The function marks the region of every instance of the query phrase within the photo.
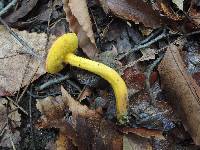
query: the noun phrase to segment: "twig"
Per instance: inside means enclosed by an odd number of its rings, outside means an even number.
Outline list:
[[[71,77],[70,76],[68,73],[67,75],[60,77],[56,79],[49,80],[49,81],[39,86],[38,91],[39,89],[39,91],[44,89],[52,85],[57,84]]]
[[[36,69],[34,73],[33,74],[33,75],[29,81],[29,82],[24,89],[22,93],[18,99],[16,99],[16,100],[18,104],[21,100],[24,94],[27,90],[30,84],[33,80],[33,79],[39,68],[40,64],[39,64]]]
[[[28,44],[28,43],[23,40],[23,39],[19,37],[19,35],[12,30],[11,29],[4,20],[0,17],[0,21],[3,25],[9,32],[22,46],[26,47],[26,49],[27,53],[35,57],[40,60],[42,60],[42,57],[38,54],[36,53],[34,48],[33,48],[29,45]]]
[[[127,52],[121,56],[120,55],[118,59],[121,59],[129,55],[130,53],[135,52],[143,48],[145,48],[158,41],[170,35],[168,33],[167,35],[164,31],[162,34],[158,36],[154,39],[142,45],[138,45],[132,49],[128,50],[128,52]]]
[[[67,79],[67,83],[68,83],[75,88],[80,92],[81,92],[81,88],[72,81],[68,80]]]
[[[29,91],[26,92],[32,97],[36,99],[41,99],[45,98],[49,96],[54,96],[54,97],[58,95],[59,95],[63,94],[60,92],[50,93],[42,96],[38,95],[36,95],[32,93]]]
[[[139,43],[139,45],[145,44],[146,43],[156,36],[157,35],[164,29],[161,28],[157,30],[153,33],[152,33],[146,38]]]
[[[0,11],[0,17],[7,12],[10,8],[16,4],[17,0],[14,0],[12,1],[5,7]]]
[[[10,101],[19,109],[25,114],[28,115],[28,113],[20,106],[13,100],[9,97],[5,97]]]

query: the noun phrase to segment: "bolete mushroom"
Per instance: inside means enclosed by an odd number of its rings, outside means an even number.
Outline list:
[[[85,58],[79,57],[74,54],[78,46],[78,39],[75,33],[67,33],[58,38],[54,43],[51,48],[48,54],[46,62],[46,68],[47,72],[51,73],[55,73],[58,72],[63,69],[64,66],[63,63],[66,63],[76,67],[84,69],[96,74],[100,76],[106,80],[110,83],[114,91],[116,99],[116,107],[117,119],[122,125],[127,119],[127,109],[128,97],[127,88],[125,82],[115,70],[101,63],[96,62]]]

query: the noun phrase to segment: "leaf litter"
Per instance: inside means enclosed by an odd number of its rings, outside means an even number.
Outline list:
[[[187,115],[181,115],[176,112],[177,108],[173,110],[168,102],[169,97],[164,97],[162,94],[170,92],[173,86],[166,89],[166,83],[171,84],[171,80],[163,81],[168,78],[169,74],[163,74],[161,70],[161,86],[160,84],[158,71],[156,70],[157,66],[151,66],[158,57],[160,51],[155,50],[165,45],[165,41],[157,41],[157,44],[148,48],[141,49],[137,52],[133,52],[124,59],[118,60],[116,55],[129,51],[135,44],[139,45],[144,35],[137,30],[138,26],[141,30],[141,23],[145,24],[141,32],[146,31],[147,27],[150,32],[153,29],[167,25],[173,29],[178,26],[179,21],[183,19],[174,10],[170,3],[164,0],[151,3],[141,2],[136,5],[127,5],[131,1],[125,0],[121,1],[105,0],[103,7],[107,14],[104,14],[104,19],[111,17],[110,23],[105,26],[99,24],[97,16],[93,15],[95,8],[100,6],[98,2],[91,2],[88,9],[86,1],[68,1],[64,1],[65,10],[71,31],[81,34],[79,46],[88,57],[103,62],[119,71],[123,76],[129,88],[130,111],[129,113],[130,121],[126,126],[128,128],[123,128],[115,124],[115,109],[114,96],[110,87],[98,77],[93,82],[93,75],[83,71],[77,70],[75,74],[71,80],[80,86],[79,91],[83,90],[83,95],[70,93],[61,88],[62,96],[54,97],[48,97],[41,100],[37,100],[37,107],[42,115],[35,127],[42,128],[55,128],[59,129],[57,140],[48,142],[46,147],[53,145],[55,149],[72,149],[76,148],[89,149],[87,148],[96,149],[158,149],[162,148],[167,149],[189,148],[191,143],[185,147],[175,143],[180,143],[186,140],[191,140],[185,130],[182,131],[183,135],[177,134],[171,135],[173,131],[179,129],[180,120],[176,115],[176,113],[181,116],[185,127],[192,136],[193,140],[198,144],[198,134],[193,133],[198,130],[198,126],[191,127],[187,122]],[[96,47],[96,43],[100,46],[101,50],[113,50],[110,52],[101,53],[96,59],[95,55],[100,51]],[[24,56],[25,54],[18,53],[20,48],[14,49],[14,54],[9,55],[8,58],[20,55]],[[43,16],[36,16],[43,22],[50,21],[44,12]],[[192,82],[191,86],[196,87],[190,75],[183,73],[186,66],[182,71],[184,77],[187,76],[188,80]],[[4,95],[10,95],[19,90],[21,86],[19,86],[12,92],[2,90]],[[81,104],[72,97],[80,95],[82,100]],[[16,23],[24,19],[27,13],[23,17],[18,16]],[[169,47],[161,64],[163,63],[168,55]],[[181,59],[178,55],[176,59],[182,65]],[[20,85],[22,85],[24,76],[20,78]],[[195,75],[197,74],[196,81],[198,81],[198,71],[194,71]],[[187,103],[182,112],[187,112]],[[110,15],[110,12],[116,16],[122,19],[122,20]],[[147,79],[150,83],[149,90],[147,87]],[[131,16],[127,16],[129,9],[131,10]],[[124,20],[131,20],[130,22],[123,24]],[[150,77],[147,77],[146,72],[151,72]],[[92,29],[92,21],[95,26],[96,30]],[[2,52],[4,59],[8,54]],[[164,65],[168,70],[173,69],[174,66],[170,68]],[[170,58],[167,65],[173,62]],[[179,88],[174,88],[173,91],[177,92]],[[46,52],[38,52],[45,56]],[[179,72],[175,75],[180,75],[180,79],[183,79]],[[83,89],[81,87],[87,87],[89,91]],[[190,70],[199,67],[189,67]],[[159,87],[164,85],[164,91]],[[44,38],[42,34],[39,34],[41,39]],[[61,25],[62,29],[54,32],[64,31]],[[78,55],[82,53],[78,49]],[[181,103],[176,107],[182,107]],[[176,3],[181,10],[180,4]],[[60,9],[62,4],[58,3]],[[70,70],[74,72],[73,66]],[[82,3],[81,8],[77,7]],[[99,94],[102,97],[95,97]],[[26,33],[31,35],[36,33]],[[167,136],[163,135],[167,131]],[[28,12],[32,9],[27,8]],[[18,61],[13,59],[11,62]],[[189,106],[190,110],[194,107]],[[16,32],[20,34],[21,30]],[[191,119],[196,115],[192,115]],[[40,43],[39,46],[44,46]],[[186,85],[185,89],[189,88]],[[174,142],[169,141],[174,139]]]

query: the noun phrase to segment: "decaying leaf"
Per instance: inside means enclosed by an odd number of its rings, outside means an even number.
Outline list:
[[[186,72],[185,64],[184,63],[179,52],[180,51],[182,50],[184,41],[180,41],[182,42],[177,42],[178,47],[174,44],[171,44],[169,48],[168,48],[164,58],[159,67],[161,78],[161,80],[167,95],[171,101],[174,105],[175,109],[179,114],[182,118],[182,120],[186,128],[191,135],[194,141],[197,145],[200,145],[200,129],[199,131],[200,125],[200,118],[198,114],[199,114],[200,108],[200,88],[190,74]]]
[[[120,18],[130,20],[136,22],[141,22],[147,27],[157,28],[160,27],[163,22],[158,13],[157,13],[146,3],[140,0],[104,0],[100,0],[105,12],[109,12],[110,11]]]
[[[1,98],[0,101],[0,127],[1,135],[0,146],[4,147],[8,147],[11,148],[12,146],[12,144],[10,143],[17,144],[21,140],[20,133],[20,132],[15,128],[20,127],[21,123],[21,116],[18,112],[17,107],[12,104],[12,102],[9,102],[5,99]],[[6,105],[8,105],[9,109],[7,109]]]
[[[95,58],[94,57],[98,51],[98,50],[96,47],[94,36],[92,28],[92,25],[88,10],[86,0],[64,0],[64,9],[66,14],[66,18],[69,23],[69,27],[71,31],[76,33],[78,36],[79,41],[79,45],[83,50],[86,55],[91,58]]]
[[[38,100],[37,107],[41,112],[43,116],[40,118],[40,122],[37,126],[41,128],[47,128],[54,127],[60,129],[59,136],[56,142],[56,147],[61,149],[65,147],[70,147],[69,140],[74,145],[79,148],[84,149],[96,149],[100,146],[100,149],[121,149],[122,145],[122,136],[118,133],[117,128],[112,122],[106,121],[99,116],[94,110],[90,110],[87,106],[82,105],[77,101],[75,101],[62,87],[61,89],[63,97],[51,98],[47,98],[42,100]],[[68,109],[72,112],[72,116],[69,118],[65,118],[64,114]]]
[[[123,127],[122,132],[127,134],[129,133],[133,133],[139,136],[150,139],[153,137],[153,138],[161,140],[164,140],[165,138],[163,135],[162,136],[163,132],[158,130],[151,130],[143,128],[124,128]]]
[[[10,35],[8,31],[5,30],[3,26],[0,26],[0,37],[1,35],[0,44],[0,67],[1,65],[0,74],[0,96],[11,95],[13,94],[20,89],[21,86],[23,86],[27,85],[30,81],[33,75],[35,74],[34,79],[37,79],[38,77],[46,72],[43,65],[44,65],[43,60],[39,60],[33,56],[29,56],[26,51],[26,48],[21,45],[14,37]],[[29,33],[25,31],[19,31],[15,30],[15,32],[19,34],[23,39],[35,49],[36,49],[40,56],[45,56],[46,52],[45,53],[46,36],[45,34]]]
[[[105,12],[108,13],[110,12],[119,17],[123,19],[134,21],[136,23],[143,23],[145,27],[150,27],[154,29],[162,26],[167,24],[168,25],[174,29],[177,29],[176,24],[178,20],[180,20],[172,10],[165,0],[154,1],[156,2],[152,6],[146,2],[139,0],[100,0],[102,6]]]
[[[175,13],[169,4],[169,1],[165,0],[156,0],[153,6],[154,9],[159,11],[160,13],[161,14],[167,17],[168,18],[172,19],[173,20],[181,20],[181,18],[182,17],[178,16],[179,15]],[[174,1],[178,1],[180,0],[176,0]]]
[[[20,19],[27,15],[36,5],[38,1],[39,0],[31,0],[27,1],[22,1],[21,5],[20,6],[17,10],[15,10],[11,13],[8,15],[6,15],[4,19],[5,19],[5,21],[12,25],[12,24],[16,22]]]

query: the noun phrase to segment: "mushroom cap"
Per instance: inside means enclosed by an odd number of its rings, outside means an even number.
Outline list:
[[[62,70],[64,66],[64,60],[65,56],[69,53],[74,53],[78,47],[78,39],[75,33],[68,33],[61,36],[54,42],[49,51],[46,61],[46,71],[50,73],[56,73]]]

